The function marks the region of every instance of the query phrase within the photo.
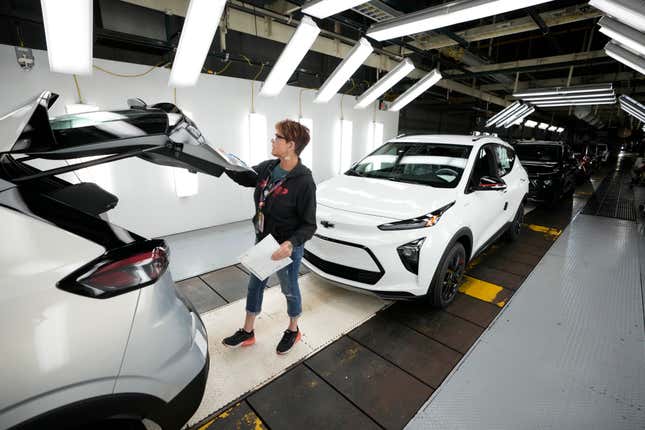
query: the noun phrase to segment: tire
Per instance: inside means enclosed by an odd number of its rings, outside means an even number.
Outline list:
[[[464,247],[461,243],[457,242],[444,255],[433,278],[428,297],[432,306],[441,309],[447,307],[455,298],[464,276],[466,261],[466,255]]]
[[[509,242],[515,242],[519,238],[523,221],[524,215],[524,203],[521,203],[518,209],[509,229],[505,233],[504,238]]]

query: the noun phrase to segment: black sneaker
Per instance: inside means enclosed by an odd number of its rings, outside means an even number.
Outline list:
[[[286,329],[282,338],[277,347],[276,352],[282,355],[288,353],[297,342],[300,341],[302,334],[298,328],[295,332]]]
[[[244,347],[253,345],[255,342],[254,331],[247,332],[243,329],[239,329],[236,333],[229,337],[223,339],[222,343],[227,347],[236,348],[240,346]]]

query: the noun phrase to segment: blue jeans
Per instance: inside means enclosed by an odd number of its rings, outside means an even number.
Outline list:
[[[291,257],[292,263],[277,272],[280,282],[282,292],[285,296],[287,303],[287,313],[290,318],[297,318],[302,312],[302,302],[301,295],[298,283],[299,270],[304,251],[304,245],[293,248]],[[248,286],[246,305],[246,311],[256,315],[260,313],[261,309],[264,291],[267,285],[268,279],[264,280],[260,280],[255,276],[251,274]]]

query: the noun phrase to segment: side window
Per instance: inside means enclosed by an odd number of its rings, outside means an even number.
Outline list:
[[[513,167],[515,159],[515,154],[512,149],[502,145],[495,145],[496,159],[497,157],[498,176],[502,177],[510,173]]]
[[[487,145],[480,148],[476,158],[471,179],[474,184],[478,184],[481,178],[485,176],[497,177],[498,173],[495,167],[496,162],[493,147],[495,145]]]

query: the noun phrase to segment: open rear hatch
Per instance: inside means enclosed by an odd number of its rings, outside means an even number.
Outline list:
[[[126,110],[93,112],[61,116],[50,120],[47,111],[58,98],[57,94],[45,91],[0,119],[0,155],[21,155],[29,158],[62,159],[103,156],[99,159],[79,163],[23,177],[14,178],[12,182],[18,183],[45,176],[55,175],[82,168],[130,157],[137,157],[156,164],[182,168],[218,177],[226,170],[240,171],[251,170],[236,159],[210,146],[194,122],[187,117],[175,105],[164,103],[150,107],[141,101],[129,102],[131,109]]]

